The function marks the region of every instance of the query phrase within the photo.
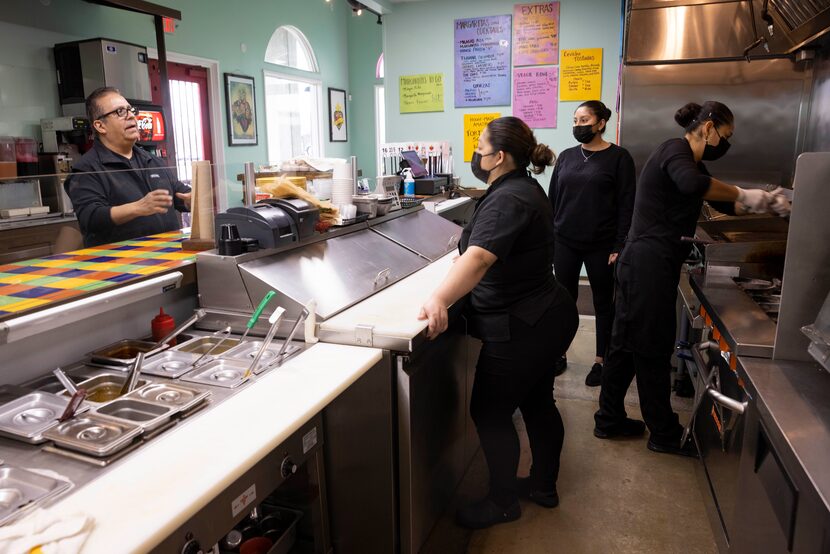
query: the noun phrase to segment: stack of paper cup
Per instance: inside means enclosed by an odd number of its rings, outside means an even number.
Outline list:
[[[353,179],[352,171],[352,167],[350,163],[339,162],[333,165],[332,175],[333,179]]]
[[[328,200],[331,198],[332,190],[332,179],[314,179],[313,184],[317,198],[321,200]]]
[[[335,205],[341,205],[350,204],[352,200],[353,190],[353,181],[349,178],[332,178],[331,193],[331,203]]]

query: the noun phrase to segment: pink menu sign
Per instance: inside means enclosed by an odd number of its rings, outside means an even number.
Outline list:
[[[546,67],[544,68],[522,68],[513,70],[513,115],[521,119],[531,128],[556,128],[557,124],[558,80],[558,67]]]
[[[558,1],[514,5],[513,26],[513,66],[523,66],[557,64],[559,56],[559,23],[560,5]]]

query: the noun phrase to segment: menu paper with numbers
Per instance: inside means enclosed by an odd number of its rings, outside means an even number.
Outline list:
[[[564,50],[561,57],[560,72],[560,101],[573,101],[596,100],[600,98],[601,94],[602,62],[602,48],[593,48],[591,49]]]
[[[464,114],[464,161],[467,162],[471,161],[473,153],[477,147],[479,138],[482,132],[486,127],[489,122],[500,117],[501,113],[485,113],[483,114]]]
[[[444,112],[444,92],[443,73],[434,74],[408,75],[399,77],[399,97],[400,113]]]
[[[455,66],[455,107],[499,106],[511,104],[511,15],[503,15],[455,20],[454,42]]]
[[[513,115],[521,119],[531,128],[557,128],[557,109],[558,69],[554,67],[546,67],[544,68],[526,68],[514,69]]]
[[[513,22],[513,66],[548,65],[557,63],[559,55],[559,23],[560,3],[556,1],[514,5]]]

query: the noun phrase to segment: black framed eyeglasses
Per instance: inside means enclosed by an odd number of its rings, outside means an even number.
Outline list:
[[[116,109],[101,115],[96,119],[101,120],[111,115],[115,114],[119,118],[126,119],[128,113],[133,114],[131,115],[136,116],[139,110],[135,107],[131,106],[123,106]]]

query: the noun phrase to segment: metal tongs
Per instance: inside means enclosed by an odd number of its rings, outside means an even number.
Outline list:
[[[122,396],[131,392],[134,390],[137,383],[146,353],[138,352],[136,356],[135,361],[118,395]]]
[[[73,381],[69,379],[60,367],[52,371],[58,381],[64,386],[66,390],[71,396],[69,403],[63,413],[58,420],[61,423],[73,417],[85,399],[87,392],[85,389],[78,389]]]
[[[171,332],[153,345],[153,347],[144,355],[148,357],[168,348],[168,343],[183,332],[188,328],[204,318],[206,314],[205,310],[200,308],[200,309],[195,310],[194,314]]]
[[[302,311],[298,317],[293,327],[276,356],[276,365],[281,365],[286,354],[289,346],[300,326],[302,325],[309,315],[309,311],[304,307]]]
[[[277,307],[269,318],[270,327],[265,338],[264,339],[251,364],[244,374],[243,379],[247,379],[254,371],[258,365],[261,358],[266,349],[268,348],[273,339],[279,325],[281,319],[285,312],[285,309],[281,307]]]
[[[199,366],[199,362],[203,359],[208,356],[227,339],[230,335],[232,331],[231,325],[224,328],[224,329],[217,331],[209,336],[213,338],[219,337],[219,340],[214,344],[206,351],[197,358],[191,365],[191,367],[195,368]]]

